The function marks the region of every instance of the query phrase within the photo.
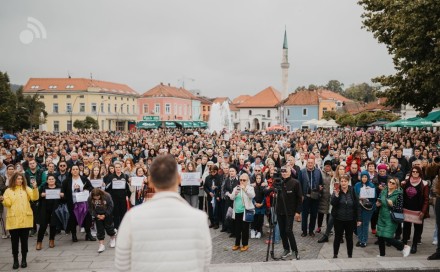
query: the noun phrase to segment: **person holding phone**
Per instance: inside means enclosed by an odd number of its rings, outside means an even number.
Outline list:
[[[21,268],[27,268],[27,259],[29,230],[33,227],[34,218],[32,210],[30,205],[30,201],[36,201],[39,199],[39,195],[37,182],[35,179],[31,184],[31,188],[27,186],[25,176],[21,173],[15,173],[9,182],[9,186],[6,190],[3,196],[3,204],[8,210],[8,216],[6,219],[6,229],[9,230],[11,237],[12,250],[13,256],[13,269],[19,269],[18,252],[19,241],[21,244],[21,251],[22,257]]]

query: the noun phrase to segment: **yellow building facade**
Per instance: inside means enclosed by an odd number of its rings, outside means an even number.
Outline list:
[[[77,120],[84,120],[88,115],[98,121],[99,126],[99,130],[114,131],[126,131],[130,129],[129,125],[135,122],[137,117],[138,111],[137,101],[138,93],[126,85],[117,83],[81,78],[30,78],[23,90],[24,94],[31,95],[39,95],[39,100],[45,104],[45,109],[48,114],[46,119],[45,130],[49,132],[60,132],[74,130],[73,124]]]

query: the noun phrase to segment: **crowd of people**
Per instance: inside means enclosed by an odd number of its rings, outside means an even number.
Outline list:
[[[301,236],[315,237],[319,233],[318,243],[328,242],[334,230],[333,246],[334,258],[338,257],[340,244],[346,242],[348,258],[352,257],[354,246],[363,248],[369,246],[369,236],[376,235],[380,256],[385,256],[386,245],[392,245],[406,256],[417,253],[417,247],[420,243],[425,219],[429,217],[430,204],[435,205],[436,229],[431,242],[438,245],[438,228],[440,216],[440,201],[434,203],[440,186],[437,181],[440,168],[440,132],[424,131],[347,130],[306,130],[268,135],[263,131],[242,134],[238,131],[215,133],[202,130],[159,129],[133,132],[66,132],[62,133],[30,132],[16,133],[16,139],[0,139],[0,206],[2,239],[11,239],[14,262],[13,268],[18,269],[19,242],[21,245],[22,267],[27,267],[28,236],[37,236],[36,250],[42,250],[44,235],[49,235],[49,248],[55,247],[55,236],[63,231],[72,236],[72,242],[78,242],[77,231],[83,227],[86,241],[99,241],[98,252],[105,251],[105,232],[110,238],[110,247],[115,247],[119,228],[127,211],[132,207],[154,199],[155,187],[151,181],[150,168],[156,157],[166,154],[172,155],[180,173],[200,172],[200,185],[179,186],[179,192],[189,205],[206,212],[209,220],[209,227],[228,234],[234,239],[232,251],[249,251],[249,239],[264,239],[266,243],[281,243],[284,249],[282,259],[292,255],[299,259],[298,248],[293,231],[295,221],[300,221]],[[270,238],[262,231],[265,224],[274,228]],[[437,251],[427,259],[440,259],[440,246]]]

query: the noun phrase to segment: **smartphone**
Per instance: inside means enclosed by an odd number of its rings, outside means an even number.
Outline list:
[[[334,189],[338,191],[339,191],[340,187],[340,184],[339,183],[335,183],[334,185]]]

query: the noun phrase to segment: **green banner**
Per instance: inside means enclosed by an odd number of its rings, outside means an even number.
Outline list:
[[[159,116],[143,116],[143,120],[146,121],[159,121]]]
[[[176,125],[174,121],[165,121],[164,123],[166,128],[176,128]]]
[[[161,122],[159,121],[141,121],[137,123],[137,128],[140,129],[154,129],[158,128],[161,124]]]

